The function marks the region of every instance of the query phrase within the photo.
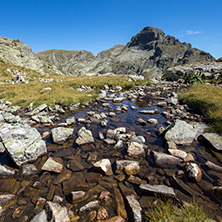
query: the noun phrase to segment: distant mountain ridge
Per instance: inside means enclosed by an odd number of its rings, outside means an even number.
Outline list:
[[[0,58],[8,61],[14,64],[32,69],[44,74],[49,70],[62,74],[57,70],[63,70],[64,74],[75,76],[90,74],[103,74],[107,73],[122,74],[134,74],[143,75],[150,78],[163,76],[167,69],[170,67],[186,64],[199,63],[213,62],[216,60],[210,54],[192,47],[190,43],[182,43],[172,36],[166,35],[162,30],[151,27],[145,27],[144,29],[134,36],[132,38],[126,45],[117,45],[107,50],[100,52],[96,57],[90,52],[83,50],[79,51],[73,50],[65,50],[51,49],[43,52],[33,53],[30,46],[24,44],[19,40],[14,40],[7,38],[0,37]]]
[[[146,27],[131,39],[126,45],[127,46],[119,45],[115,46],[110,49],[101,52],[96,56],[86,51],[53,50],[49,50],[42,52],[36,54],[38,57],[55,65],[62,69],[69,75],[82,75],[89,73],[95,74],[98,73],[102,74],[106,73],[123,74],[137,74],[149,77],[162,76],[165,71],[170,67],[174,66],[199,62],[199,63],[216,61],[210,54],[198,49],[192,48],[191,44],[187,43],[182,43],[172,36],[166,35],[162,30],[151,27]]]

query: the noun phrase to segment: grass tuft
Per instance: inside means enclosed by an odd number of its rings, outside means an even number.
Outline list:
[[[196,111],[201,114],[204,115],[207,120],[211,125],[209,129],[210,132],[222,133],[222,88],[220,87],[208,85],[194,85],[189,89],[181,93],[179,97],[180,101],[187,104],[191,107]]]
[[[206,213],[204,213],[203,209],[196,204],[198,203],[193,203],[188,206],[183,206],[179,208],[179,207],[167,201],[168,202],[159,201],[161,202],[158,202],[157,206],[153,208],[149,211],[149,221],[152,222],[202,222],[210,222],[211,220]]]

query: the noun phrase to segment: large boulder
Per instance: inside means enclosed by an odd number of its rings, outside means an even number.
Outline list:
[[[42,139],[40,133],[37,131],[38,130],[27,125],[16,124],[14,125],[4,123],[0,127],[0,136],[5,147],[12,159],[13,159],[17,166],[21,166],[25,163],[36,160],[38,157],[46,153],[47,153],[46,145],[44,141]]]
[[[176,122],[170,126],[166,133],[165,134],[165,139],[169,142],[174,142],[175,144],[184,145],[190,145],[194,140],[196,136],[197,132],[197,130],[192,126],[184,121],[180,120],[176,120]]]

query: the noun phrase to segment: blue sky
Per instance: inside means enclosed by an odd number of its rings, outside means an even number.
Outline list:
[[[222,57],[222,0],[188,0],[184,1],[176,0],[81,0],[0,0],[0,36],[16,39],[21,39],[23,43],[29,44],[35,52],[51,49],[87,50],[92,52],[96,55],[100,51],[108,49],[117,44],[125,44],[135,35],[145,27],[150,26],[162,29],[168,35],[173,35],[181,41],[190,43],[195,47],[210,53],[216,58]]]

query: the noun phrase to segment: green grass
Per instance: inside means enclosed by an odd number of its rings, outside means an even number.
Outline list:
[[[207,120],[211,125],[209,129],[210,132],[216,132],[221,134],[222,132],[222,88],[216,86],[204,85],[193,85],[191,88],[186,91],[182,92],[179,97],[180,101],[187,104],[195,110],[205,116]]]
[[[211,221],[208,216],[203,210],[202,208],[198,206],[195,202],[186,206],[179,207],[169,202],[167,202],[159,201],[156,207],[150,209],[148,213],[149,213],[149,221],[152,222],[206,222]]]
[[[97,89],[103,88],[105,84],[110,87],[114,87],[118,85],[123,87],[123,89],[129,89],[134,87],[135,85],[150,84],[149,80],[130,82],[127,76],[92,76],[70,77],[55,75],[51,73],[47,75],[42,75],[32,70],[21,67],[15,66],[4,61],[0,63],[0,81],[6,83],[1,85],[0,90],[0,98],[4,98],[10,101],[14,105],[19,105],[25,109],[32,101],[35,107],[43,103],[46,103],[51,106],[54,106],[55,104],[70,105],[78,103],[84,104],[97,97],[99,90]],[[16,77],[12,77],[10,73],[6,70],[9,68],[12,70],[18,70],[26,73],[25,81],[26,79],[30,82],[27,84],[22,83],[20,84],[14,84],[7,83],[7,80],[15,81]],[[78,92],[77,89],[83,85],[92,87],[92,90],[85,92]],[[46,79],[53,79],[53,81],[49,83],[39,82],[39,77]],[[44,90],[44,88],[51,88],[51,90]]]

